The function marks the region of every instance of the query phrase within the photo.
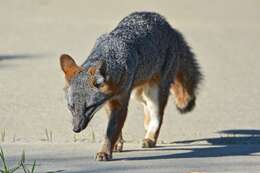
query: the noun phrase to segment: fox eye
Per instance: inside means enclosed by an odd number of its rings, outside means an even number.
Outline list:
[[[99,88],[103,86],[104,84],[104,78],[97,78],[93,83],[93,85],[97,88]]]
[[[102,83],[98,83],[96,80],[93,84],[96,88],[100,88],[104,85],[103,81]]]

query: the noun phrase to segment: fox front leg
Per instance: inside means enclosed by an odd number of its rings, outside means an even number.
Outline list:
[[[124,99],[114,99],[107,102],[107,106],[110,112],[107,129],[106,132],[104,141],[100,151],[98,152],[96,156],[96,160],[101,161],[107,161],[112,159],[112,154],[114,146],[118,139],[121,134],[121,131],[125,121],[127,113],[127,109],[129,97],[128,97]]]
[[[123,137],[122,132],[121,132],[117,140],[117,141],[114,146],[113,151],[114,152],[122,152],[123,150],[124,141]],[[110,106],[109,108],[108,103],[106,107],[105,106],[106,110],[105,108],[108,118],[110,117],[111,111]]]
[[[122,134],[122,132],[121,132],[118,138],[116,143],[115,144],[113,148],[113,152],[122,152],[123,150],[124,140]]]

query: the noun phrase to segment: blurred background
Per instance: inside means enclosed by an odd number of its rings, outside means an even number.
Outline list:
[[[79,0],[74,1],[54,0],[8,0],[10,1],[0,0],[0,122],[0,142],[7,143],[42,143],[46,142],[61,143],[86,142],[97,142],[101,140],[106,126],[106,116],[104,110],[99,111],[95,116],[87,129],[80,134],[75,135],[72,131],[71,116],[67,109],[63,91],[64,83],[64,77],[59,66],[59,56],[63,53],[69,53],[80,65],[86,59],[97,37],[102,34],[111,31],[123,17],[134,11],[154,11],[163,15],[173,27],[181,31],[192,48],[202,68],[205,79],[200,88],[196,109],[189,114],[181,115],[176,111],[173,97],[169,99],[161,132],[159,142],[166,143],[175,141],[209,139],[232,135],[259,135],[260,125],[260,82],[259,78],[260,68],[260,1],[256,0],[241,1],[233,0],[226,1],[222,0],[186,0],[182,1],[172,0],[162,0],[158,1],[152,0],[95,1]],[[143,107],[132,100],[123,132],[126,141],[133,142],[139,142],[144,137],[143,118]]]

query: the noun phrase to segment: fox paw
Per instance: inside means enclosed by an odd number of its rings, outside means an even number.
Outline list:
[[[142,144],[142,148],[151,148],[155,147],[156,143],[156,142],[150,139],[144,139]]]
[[[119,142],[115,144],[113,150],[115,152],[122,152],[123,150],[123,142]]]
[[[112,159],[112,156],[104,152],[100,152],[96,154],[96,161],[108,161]]]

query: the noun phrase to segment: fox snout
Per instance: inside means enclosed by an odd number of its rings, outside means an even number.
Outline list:
[[[73,117],[73,124],[72,122],[73,126],[73,130],[75,133],[79,133],[80,132],[86,128],[89,121],[86,117],[82,117],[82,116],[80,117]]]
[[[74,128],[73,126],[73,130],[76,134],[77,133],[81,132],[81,128],[77,126],[75,126]]]
[[[91,106],[93,107],[86,108],[83,115],[74,115],[73,118],[73,131],[76,133],[78,133],[85,129],[92,118],[97,109],[97,107]]]

